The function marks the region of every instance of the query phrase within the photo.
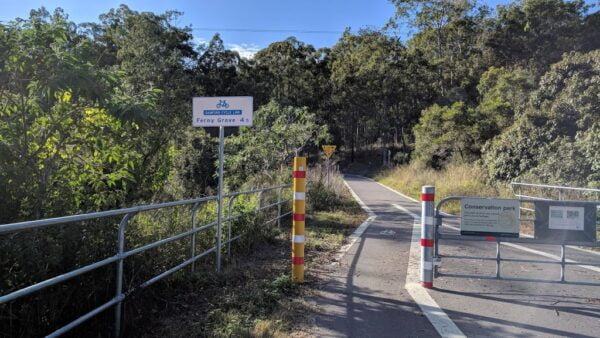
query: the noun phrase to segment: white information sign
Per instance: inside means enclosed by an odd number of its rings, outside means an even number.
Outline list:
[[[230,97],[193,97],[193,127],[209,127],[232,126],[251,126],[253,115],[253,97],[247,96],[234,96]]]
[[[461,201],[461,234],[482,235],[501,235],[514,237],[518,237],[520,222],[519,218],[520,214],[520,200],[510,199],[472,198],[463,198]]]
[[[551,206],[549,208],[549,229],[583,231],[584,229],[584,207]]]

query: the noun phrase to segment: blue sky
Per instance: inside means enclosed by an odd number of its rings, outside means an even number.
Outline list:
[[[350,26],[353,31],[363,27],[382,27],[394,13],[394,7],[386,0],[196,0],[174,0],[170,1],[148,0],[94,1],[78,0],[0,0],[0,21],[8,21],[18,17],[27,18],[31,9],[44,6],[51,11],[58,7],[62,7],[72,20],[78,23],[82,22],[97,21],[99,15],[124,3],[134,10],[141,11],[163,12],[171,9],[185,12],[176,24],[183,26],[189,25],[195,29],[193,33],[198,42],[209,40],[217,30],[200,30],[200,28],[270,30],[333,31],[334,33],[313,34],[293,32],[257,32],[221,31],[221,36],[228,47],[240,51],[243,55],[248,55],[272,42],[284,39],[292,35],[303,41],[318,47],[332,46],[338,39],[341,31]],[[511,2],[507,0],[489,0],[484,2],[493,8],[498,4]]]

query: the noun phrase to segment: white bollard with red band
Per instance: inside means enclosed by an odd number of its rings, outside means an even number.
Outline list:
[[[433,267],[434,231],[434,219],[435,197],[435,187],[431,186],[423,186],[422,189],[421,199],[422,203],[421,224],[421,275],[420,280],[424,288],[433,288]]]

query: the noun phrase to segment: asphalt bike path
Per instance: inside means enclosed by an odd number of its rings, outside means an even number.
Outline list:
[[[405,288],[407,269],[413,229],[413,217],[399,212],[392,204],[401,202],[395,194],[382,188],[371,182],[352,177],[346,179],[349,185],[375,216],[366,229],[342,257],[339,262],[328,270],[319,272],[328,280],[317,300],[319,314],[316,319],[316,337],[438,337],[437,331],[424,315]]]
[[[600,330],[600,287],[546,283],[441,277],[434,280],[434,289],[426,290],[418,285],[420,251],[419,236],[420,203],[366,178],[358,176],[345,176],[346,182],[371,213],[370,222],[361,227],[362,235],[353,239],[353,243],[341,257],[339,263],[322,272],[328,281],[317,300],[318,312],[315,335],[327,337],[420,337],[443,336],[495,337],[547,337],[557,336],[580,337],[597,337]],[[560,269],[559,265],[503,262],[501,267],[502,275],[523,278],[558,279]],[[508,258],[529,259],[555,261],[561,251],[554,246],[513,244],[502,244],[502,256]],[[496,257],[496,244],[491,242],[444,241],[440,242],[440,253],[449,255]],[[443,259],[440,272],[495,275],[495,261]],[[600,268],[589,266],[567,266],[567,280],[600,281]],[[577,262],[599,262],[600,255],[576,249],[567,249],[567,257]],[[456,219],[444,223],[443,231],[455,234],[459,225]]]

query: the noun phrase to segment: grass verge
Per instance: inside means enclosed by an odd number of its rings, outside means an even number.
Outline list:
[[[413,163],[413,164],[401,166],[380,173],[375,176],[376,180],[383,184],[391,187],[409,196],[419,200],[422,186],[427,185],[433,185],[436,189],[436,204],[443,198],[450,196],[467,196],[490,197],[514,198],[512,192],[508,186],[491,186],[485,183],[483,169],[475,165],[457,164],[450,164],[444,169],[440,171],[425,167],[419,164]],[[443,211],[454,214],[460,214],[460,206],[458,202],[448,202],[442,209]],[[533,222],[523,221],[519,232],[529,235],[533,235]],[[525,215],[531,217],[532,215],[526,213]]]
[[[314,310],[306,299],[315,295],[320,285],[319,275],[315,272],[320,264],[329,264],[340,247],[346,243],[346,237],[368,217],[345,188],[333,210],[309,211],[307,215],[305,257],[306,272],[304,285],[293,285],[290,281],[290,219],[282,222],[284,230],[273,229],[272,234],[253,246],[234,253],[232,258],[225,263],[223,272],[218,274],[204,270],[168,289],[172,290],[157,297],[162,298],[162,305],[152,310],[153,318],[148,318],[148,325],[131,335],[135,336],[152,337],[156,336],[167,337],[195,336],[208,337],[269,337],[308,336],[307,332]]]
[[[420,199],[421,189],[423,185],[433,185],[436,189],[436,204],[442,198],[450,196],[469,196],[492,197],[502,197],[511,198],[512,194],[509,187],[502,186],[494,187],[485,183],[484,174],[483,170],[476,165],[458,164],[451,164],[441,170],[435,170],[416,163],[397,167],[380,173],[375,176],[376,180],[405,194],[418,200]],[[460,206],[456,203],[450,203],[442,210],[451,213],[460,213]]]
[[[435,170],[416,163],[412,163],[378,173],[373,178],[379,182],[418,200],[420,199],[421,189],[423,185],[433,185],[436,189],[436,204],[442,198],[449,196],[467,196],[513,198],[515,197],[510,187],[506,185],[491,186],[485,182],[483,169],[476,165],[458,164],[451,164],[441,170]],[[528,235],[534,235],[534,224],[530,221],[521,221],[520,233]],[[460,213],[460,205],[456,203],[449,203],[441,210],[455,214]],[[528,193],[534,196],[541,196],[552,197],[547,191],[539,190]],[[585,200],[584,196],[574,194],[570,196],[573,200]],[[532,218],[535,214],[523,210],[522,216]],[[524,205],[533,209],[533,204]],[[600,229],[596,238],[600,238]],[[600,251],[597,247],[592,249]]]

